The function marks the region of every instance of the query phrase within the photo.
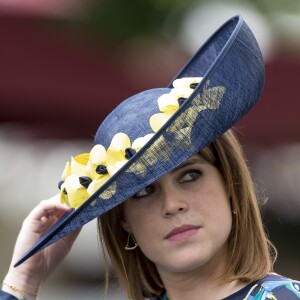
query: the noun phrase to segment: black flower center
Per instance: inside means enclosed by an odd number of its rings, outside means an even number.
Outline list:
[[[79,177],[79,180],[80,184],[86,188],[88,188],[88,187],[92,181],[92,179],[86,176],[83,176]]]
[[[96,169],[96,173],[99,174],[107,174],[108,172],[106,166],[102,165],[98,165]]]
[[[180,106],[184,103],[187,98],[181,97],[179,99],[178,97],[178,101],[177,99],[179,106]]]
[[[130,159],[136,152],[137,151],[132,148],[126,148],[125,151],[125,157],[126,159]]]
[[[195,89],[198,85],[198,83],[192,83],[191,85],[190,83],[190,88],[193,89]]]
[[[58,187],[60,191],[62,185],[64,182],[62,179],[60,182],[59,180]]]

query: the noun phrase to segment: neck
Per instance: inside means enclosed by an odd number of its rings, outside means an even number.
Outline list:
[[[212,282],[208,280],[200,280],[198,277],[197,280],[186,278],[181,281],[169,281],[166,285],[167,296],[169,300],[179,300],[184,299],[195,300],[202,299],[219,300],[225,298],[243,288],[246,284],[243,283],[237,280],[228,283],[224,283]]]
[[[224,265],[220,263],[214,266],[208,265],[202,267],[188,272],[167,272],[164,270],[159,270],[160,275],[164,284],[167,294],[169,300],[175,300],[184,299],[195,300],[202,299],[219,300],[226,297],[242,288],[246,285],[238,280],[233,281],[228,283],[229,282],[220,281],[220,276],[224,269]]]

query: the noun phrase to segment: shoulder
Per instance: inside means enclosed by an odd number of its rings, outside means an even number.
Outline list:
[[[275,273],[271,273],[256,283],[256,287],[253,291],[249,296],[249,300],[253,299],[262,300],[266,299],[283,300],[287,299],[292,300],[300,300],[300,282],[280,275]]]
[[[0,300],[17,300],[17,298],[1,290],[0,291]]]

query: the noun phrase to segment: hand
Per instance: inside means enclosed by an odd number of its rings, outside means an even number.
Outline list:
[[[64,259],[71,249],[80,231],[80,228],[61,239],[39,252],[19,266],[15,268],[13,266],[16,261],[58,220],[62,215],[70,210],[66,205],[60,204],[57,195],[49,200],[45,200],[35,207],[24,221],[17,240],[14,251],[11,265],[4,281],[31,295],[36,295],[38,292],[39,286],[48,278],[51,273]],[[13,294],[11,290],[6,290],[9,288],[4,286],[3,289]],[[15,296],[20,296],[19,294]]]

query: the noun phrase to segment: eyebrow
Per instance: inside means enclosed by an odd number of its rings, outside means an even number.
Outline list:
[[[203,158],[199,157],[193,157],[189,159],[177,167],[173,169],[170,173],[174,173],[179,170],[188,166],[193,165],[198,163],[203,164],[207,163],[206,162]]]

